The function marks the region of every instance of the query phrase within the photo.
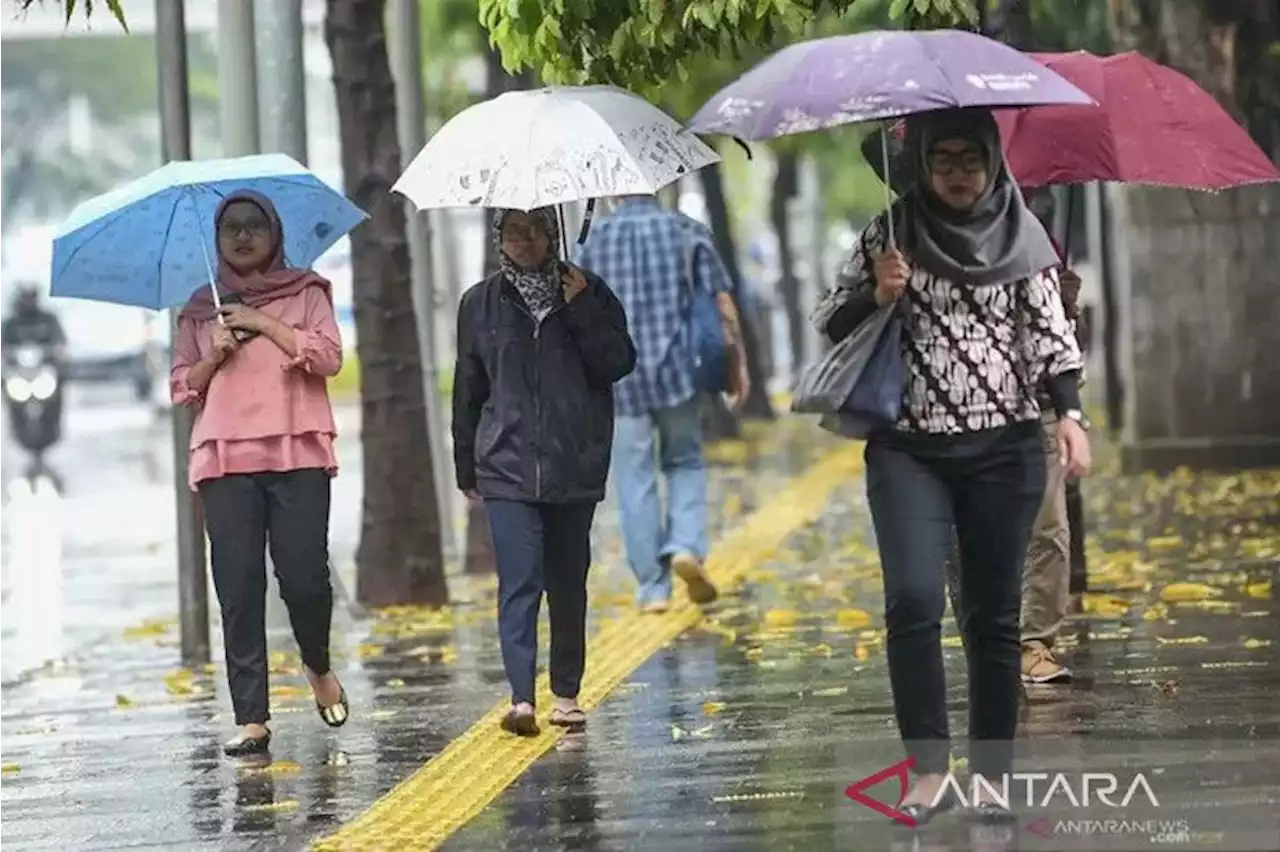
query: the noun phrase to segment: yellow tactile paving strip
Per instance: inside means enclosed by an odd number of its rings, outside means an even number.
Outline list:
[[[543,723],[540,737],[523,739],[502,733],[498,722],[510,703],[504,699],[423,767],[334,834],[316,841],[312,847],[320,852],[380,852],[384,850],[433,850],[480,812],[542,755],[552,749],[563,732]],[[779,548],[793,532],[820,515],[834,489],[862,469],[862,444],[849,444],[823,458],[715,545],[706,566],[717,585],[730,587]],[[596,707],[651,655],[702,619],[700,609],[684,598],[670,612],[661,616],[634,614],[611,623],[589,640],[588,667],[579,700],[586,710]],[[547,675],[539,677],[538,704],[544,708],[552,705]]]

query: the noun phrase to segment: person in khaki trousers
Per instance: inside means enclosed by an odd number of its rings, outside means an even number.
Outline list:
[[[1024,682],[1042,684],[1068,681],[1072,675],[1070,669],[1058,660],[1053,649],[1066,618],[1070,599],[1070,532],[1066,494],[1067,484],[1058,437],[1058,418],[1046,400],[1042,399],[1046,480],[1044,497],[1035,521],[1024,568],[1021,625],[1021,671]],[[1077,321],[1080,279],[1074,271],[1062,268],[1059,280],[1066,315],[1073,324]],[[948,561],[948,585],[954,614],[962,612],[958,573],[958,543],[953,537],[951,557]],[[1088,424],[1082,412],[1070,412],[1087,430]]]

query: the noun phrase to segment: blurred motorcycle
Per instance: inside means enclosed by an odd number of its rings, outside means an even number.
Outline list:
[[[56,347],[24,344],[13,347],[6,353],[3,386],[13,436],[18,444],[30,453],[36,466],[43,467],[43,454],[61,439],[63,390]]]

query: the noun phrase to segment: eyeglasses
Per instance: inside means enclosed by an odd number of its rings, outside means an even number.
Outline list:
[[[220,236],[230,238],[238,237],[243,233],[250,237],[259,237],[267,235],[270,231],[270,225],[264,220],[253,220],[242,222],[224,220],[219,224],[218,231]]]
[[[973,151],[954,152],[944,151],[934,151],[929,153],[927,160],[930,170],[935,174],[947,175],[959,170],[967,174],[975,174],[982,171],[987,167],[986,158],[981,152]]]
[[[934,151],[929,153],[927,160],[931,172],[941,175],[949,175],[958,169],[966,174],[975,174],[987,169],[986,157],[980,152],[974,151],[965,151],[958,153],[946,151]]]

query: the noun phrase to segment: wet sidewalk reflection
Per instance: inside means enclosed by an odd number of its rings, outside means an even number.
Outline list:
[[[338,733],[325,728],[317,717],[296,654],[276,650],[270,655],[273,739],[271,761],[237,764],[222,757],[219,744],[233,728],[220,664],[193,671],[176,667],[176,626],[171,616],[133,618],[108,641],[76,650],[73,662],[38,671],[3,694],[5,841],[17,849],[109,848],[158,843],[173,848],[298,848],[354,817],[461,734],[506,692],[494,626],[494,584],[457,577],[450,584],[455,606],[438,614],[412,608],[390,610],[372,618],[357,618],[344,608],[335,612],[335,667],[349,689],[353,719]],[[749,440],[712,450],[715,529],[730,527],[777,492],[785,481],[832,445],[813,438],[806,424],[793,423],[750,434]],[[634,585],[623,563],[615,509],[610,505],[599,513],[591,613],[594,629],[631,609]],[[171,582],[150,595],[171,613],[177,596]],[[587,769],[580,766],[552,774],[566,790]],[[588,812],[570,801],[555,806],[568,815]]]

